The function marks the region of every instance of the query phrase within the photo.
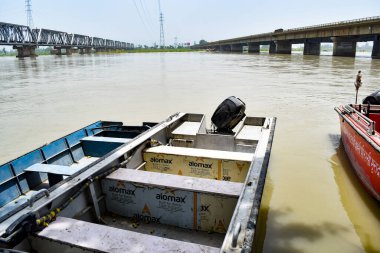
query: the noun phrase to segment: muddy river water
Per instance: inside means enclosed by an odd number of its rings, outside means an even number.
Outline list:
[[[317,252],[349,253],[364,252],[380,252],[380,204],[372,199],[361,187],[353,172],[341,145],[338,118],[333,106],[354,102],[355,94],[353,82],[358,69],[363,71],[363,86],[359,93],[359,99],[380,88],[380,61],[366,57],[348,58],[326,56],[272,55],[222,54],[197,52],[191,53],[125,54],[105,55],[40,56],[36,59],[17,59],[13,57],[0,57],[0,164],[5,162],[37,147],[100,119],[122,121],[127,124],[138,124],[143,121],[160,121],[176,111],[205,113],[209,124],[212,113],[223,99],[231,95],[241,98],[247,105],[247,115],[268,116],[277,116],[277,124],[258,227],[259,236],[256,241],[256,251],[269,253],[280,252],[290,253]]]

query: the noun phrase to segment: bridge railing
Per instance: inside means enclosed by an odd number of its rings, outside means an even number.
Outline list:
[[[310,29],[326,28],[331,27],[358,23],[369,22],[373,21],[374,22],[380,22],[380,16],[375,16],[373,17],[369,17],[365,18],[348,20],[344,21],[327,23],[318,25],[308,26],[301,27],[284,30],[278,31],[251,35],[235,38],[230,39],[226,39],[215,41],[209,42],[206,44],[192,46],[192,48],[205,48],[214,46],[227,45],[233,43],[235,44],[240,43],[246,43],[247,40],[253,40],[251,39],[261,38],[265,37],[270,38],[273,36],[280,35],[284,33],[288,33],[307,30]],[[267,39],[270,40],[272,39]]]
[[[380,20],[380,16],[376,16],[372,17],[358,19],[355,19],[337,22],[334,22],[317,25],[309,26],[302,27],[289,29],[283,31],[289,31],[289,32],[301,30],[311,29],[329,27],[333,26],[342,25],[353,24],[358,22],[373,21]]]

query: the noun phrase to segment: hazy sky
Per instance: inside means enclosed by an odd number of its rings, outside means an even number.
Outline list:
[[[375,16],[380,15],[380,0],[290,0],[286,1],[274,0],[259,1],[255,0],[161,0],[161,4],[164,15],[165,45],[174,44],[174,38],[178,37],[178,42],[192,42],[202,39],[210,41],[267,32],[280,28],[286,29],[317,24]],[[157,0],[75,0],[32,0],[32,6],[34,25],[39,27],[135,43],[151,45],[159,42],[159,13]],[[26,24],[25,0],[0,0],[0,22]]]

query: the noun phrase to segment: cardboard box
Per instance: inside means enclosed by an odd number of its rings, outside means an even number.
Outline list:
[[[205,179],[192,178],[184,176],[171,175],[126,169],[119,169],[102,180],[102,187],[106,197],[106,206],[108,211],[143,222],[172,225],[178,227],[194,229],[212,232],[225,233],[228,227],[241,191],[244,184],[239,183],[227,182]]]
[[[145,170],[148,171],[187,176],[213,179],[236,182],[244,182],[254,155],[249,153],[232,152],[212,150],[165,146],[159,146],[157,147],[150,148],[144,151]]]

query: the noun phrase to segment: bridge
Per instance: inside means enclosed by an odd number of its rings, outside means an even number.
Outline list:
[[[325,24],[285,30],[279,29],[272,32],[241,37],[216,41],[204,44],[193,46],[194,49],[208,49],[213,51],[230,52],[241,52],[246,51],[250,53],[260,53],[260,45],[269,45],[269,53],[286,54],[291,54],[292,44],[304,44],[304,49],[303,53],[306,55],[320,55],[320,47],[321,43],[333,43],[333,56],[340,56],[355,57],[356,51],[356,46],[357,42],[373,41],[372,58],[380,59],[380,16]]]
[[[81,53],[90,53],[93,49],[98,52],[102,51],[134,49],[134,44],[123,42],[77,34],[70,34],[70,33],[52,30],[42,28],[38,29],[32,29],[28,26],[0,22],[0,45],[14,46],[12,47],[17,50],[17,57],[23,57],[36,56],[35,49],[41,46],[49,46],[54,47],[55,53],[59,55],[64,54],[68,55],[77,50]]]

